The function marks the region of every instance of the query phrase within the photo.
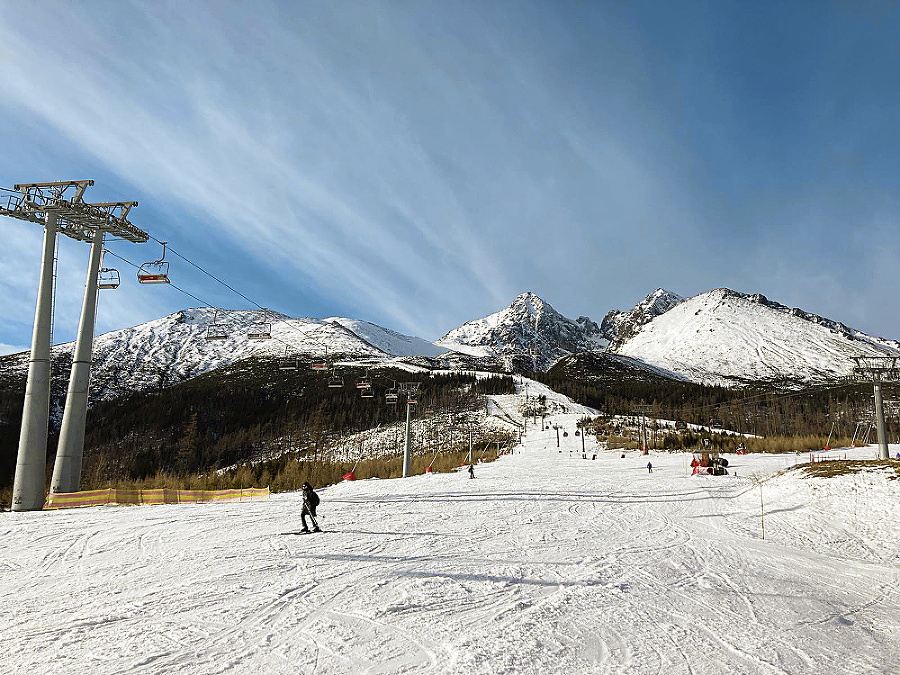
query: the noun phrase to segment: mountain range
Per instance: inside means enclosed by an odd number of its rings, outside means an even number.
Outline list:
[[[577,353],[603,354],[604,359],[634,371],[704,384],[739,385],[766,382],[814,384],[848,375],[853,367],[852,355],[900,355],[900,342],[865,334],[842,323],[774,302],[759,294],[750,295],[719,287],[688,299],[659,288],[627,311],[610,310],[599,324],[584,315],[570,320],[531,291],[517,296],[508,307],[483,318],[467,322],[433,342],[399,333],[369,322],[346,318],[292,318],[279,313],[241,310],[188,309],[136,326],[95,337],[92,400],[115,398],[127,392],[176,383],[251,356],[322,362],[330,369],[350,362],[373,367],[384,364],[450,368],[489,368],[510,371],[544,371]],[[0,376],[24,378],[27,368],[27,352],[0,358]],[[71,357],[72,343],[54,346],[53,357],[56,372],[63,372]]]

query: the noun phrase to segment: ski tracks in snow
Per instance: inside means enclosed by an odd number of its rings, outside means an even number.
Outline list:
[[[747,478],[685,476],[683,456],[653,455],[654,474],[638,454],[598,453],[598,460],[581,460],[581,439],[570,433],[557,450],[555,431],[531,431],[515,454],[478,468],[476,481],[461,473],[343,483],[322,491],[323,536],[292,536],[301,510],[298,495],[288,494],[249,504],[106,508],[35,514],[4,514],[1,598],[11,629],[0,634],[0,652],[14,655],[13,672],[174,673],[432,674],[619,673],[704,675],[709,673],[812,674],[890,672],[898,645],[897,528],[885,506],[897,499],[896,487],[883,480],[848,494],[785,477],[767,483],[766,540],[758,538],[758,493]],[[782,458],[734,458],[742,476],[781,468]],[[554,419],[572,432],[578,414]]]

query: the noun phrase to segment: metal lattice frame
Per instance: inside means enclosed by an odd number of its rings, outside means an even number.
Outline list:
[[[138,201],[87,203],[83,201],[84,190],[93,184],[93,180],[18,184],[13,187],[22,195],[9,195],[4,202],[0,202],[0,214],[39,224],[44,224],[48,211],[56,215],[56,227],[59,232],[79,241],[91,242],[97,230],[133,243],[146,243],[150,235],[130,223],[127,218],[130,209],[138,205]]]
[[[900,379],[900,356],[877,355],[879,356],[856,356],[852,358],[856,365],[853,371],[854,375],[860,380],[870,381],[874,375],[878,375],[882,381],[886,381]]]

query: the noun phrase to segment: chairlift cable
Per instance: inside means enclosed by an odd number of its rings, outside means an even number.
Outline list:
[[[269,312],[267,308],[253,300],[217,276],[169,246],[167,242],[163,242],[150,234],[150,239],[162,245],[166,246],[165,250],[177,256],[209,277],[233,292],[263,312]],[[326,347],[325,343],[308,334],[326,326],[328,324],[322,324],[311,331],[303,331],[296,327],[290,324],[285,324],[288,328],[298,333],[306,340],[310,340],[322,347]],[[205,303],[182,289],[179,289],[205,305],[212,307],[212,303]],[[276,339],[284,344],[289,344],[277,338]],[[296,348],[293,344],[292,347]]]
[[[170,247],[168,247],[169,251],[219,283],[238,295],[259,309],[265,311],[266,308],[251,299],[227,283],[177,251]],[[158,243],[162,244],[162,242],[151,235],[151,238]]]

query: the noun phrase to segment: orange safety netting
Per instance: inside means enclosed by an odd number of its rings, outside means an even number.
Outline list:
[[[68,493],[50,493],[44,506],[48,509],[108,505],[152,505],[186,503],[249,501],[254,499],[267,498],[270,494],[270,488],[241,488],[221,490],[186,490],[158,488],[154,489],[120,489],[114,488]]]

